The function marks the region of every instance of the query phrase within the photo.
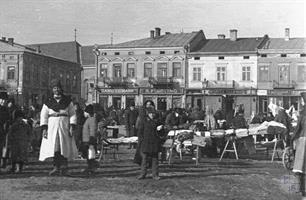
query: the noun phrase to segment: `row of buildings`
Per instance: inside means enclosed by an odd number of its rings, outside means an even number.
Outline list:
[[[56,77],[61,79],[66,92],[78,101],[83,101],[87,103],[98,103],[105,107],[113,106],[117,109],[124,108],[132,102],[139,106],[149,99],[155,102],[158,109],[163,110],[175,107],[196,107],[204,108],[206,104],[213,106],[213,111],[222,108],[224,112],[231,112],[236,105],[243,105],[247,116],[250,116],[252,111],[264,113],[268,111],[268,105],[270,101],[277,103],[288,109],[293,104],[297,110],[301,104],[300,91],[306,91],[306,38],[290,38],[290,29],[285,29],[284,38],[271,38],[267,35],[257,37],[239,38],[237,30],[230,30],[228,38],[223,34],[218,35],[216,39],[207,39],[202,30],[189,33],[162,33],[160,28],[151,29],[147,38],[110,45],[82,46],[75,41],[71,42],[44,44],[21,45],[14,43],[12,38],[0,40],[0,79],[3,85],[21,104],[42,103],[49,94],[48,84],[52,78]]]

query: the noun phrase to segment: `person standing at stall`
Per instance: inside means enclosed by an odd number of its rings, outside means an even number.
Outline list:
[[[127,134],[128,137],[137,136],[136,127],[136,122],[138,115],[137,109],[136,111],[135,109],[135,105],[136,104],[132,103],[128,106],[130,107],[125,111],[125,123]],[[132,148],[132,146],[131,144],[129,148]]]
[[[301,95],[303,99],[304,103],[304,105],[299,117],[298,120],[296,128],[292,137],[292,141],[295,140],[296,142],[295,160],[294,161],[293,172],[297,174],[299,178],[299,181],[300,191],[302,194],[302,199],[306,200],[306,92],[302,92]]]
[[[67,175],[68,171],[68,160],[78,157],[78,153],[74,137],[75,130],[77,121],[76,120],[76,112],[70,97],[63,94],[63,90],[60,81],[55,79],[51,81],[51,85],[53,96],[49,98],[43,106],[41,112],[40,120],[40,124],[43,130],[43,137],[40,150],[39,160],[43,161],[48,158],[53,157],[53,161],[54,167],[52,171],[50,171],[49,175],[54,175],[58,174]]]
[[[156,119],[156,111],[152,108],[147,108],[146,111],[146,115],[140,122],[138,130],[138,138],[140,145],[140,152],[142,160],[141,161],[141,174],[136,178],[140,179],[144,179],[146,177],[147,173],[147,169],[148,165],[147,165],[151,160],[152,166],[152,176],[154,180],[158,180],[160,179],[158,169],[158,154],[160,151],[161,144],[160,143],[160,139],[157,134],[157,128],[159,124],[158,123]]]

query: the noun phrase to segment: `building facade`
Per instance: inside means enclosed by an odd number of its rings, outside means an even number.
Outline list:
[[[102,104],[105,107],[113,106],[117,109],[124,108],[131,103],[138,105],[142,105],[147,100],[153,100],[158,110],[165,110],[174,107],[185,107],[185,90],[187,83],[187,55],[188,51],[196,49],[205,39],[203,31],[188,33],[176,33],[174,34],[166,32],[163,36],[159,27],[154,30],[150,31],[150,37],[146,38],[113,45],[96,49],[97,58],[96,63],[98,67],[96,73],[96,79],[94,87],[96,92],[91,99],[95,102]]]
[[[198,51],[190,51],[189,68],[188,70],[189,78],[187,93],[187,106],[204,108],[206,105],[210,105],[214,111],[220,109],[227,114],[229,119],[233,116],[234,107],[240,105],[244,107],[245,116],[250,116],[252,111],[256,111],[257,107],[256,93],[257,83],[257,49],[264,45],[268,38],[267,36],[256,38],[237,38],[237,30],[230,30],[230,37],[225,39],[225,35],[218,35],[218,39],[208,39]]]
[[[6,40],[6,38],[2,38],[0,41],[0,83],[7,91],[10,96],[15,99],[19,105],[28,106],[34,104],[42,104],[47,97],[51,94],[51,90],[49,86],[51,79],[58,78],[61,80],[65,93],[71,96],[78,101],[80,98],[80,90],[81,68],[79,63],[77,63],[46,55],[38,49],[31,47],[15,43],[12,37]]]
[[[272,102],[281,106],[288,110],[291,105],[300,110],[301,102],[300,92],[306,91],[306,38],[290,38],[290,29],[285,29],[285,33],[284,38],[270,38],[264,46],[258,50],[259,55],[258,58],[258,92],[259,112],[268,112],[268,103]]]

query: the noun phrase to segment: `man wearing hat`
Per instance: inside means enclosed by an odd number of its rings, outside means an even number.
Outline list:
[[[6,146],[6,132],[5,127],[9,120],[9,113],[7,108],[5,105],[8,98],[8,96],[6,92],[0,92],[0,148],[1,168],[5,168],[6,166],[6,159],[4,158],[5,156],[3,151],[5,146]]]
[[[43,130],[43,137],[40,150],[39,160],[43,161],[47,158],[53,157],[54,167],[52,171],[50,171],[49,175],[55,175],[61,173],[62,175],[66,175],[68,171],[68,161],[77,157],[78,153],[74,137],[74,133],[76,125],[76,112],[70,97],[64,95],[62,87],[60,81],[55,79],[51,81],[51,85],[53,96],[50,97],[44,104],[41,111],[40,121],[40,125]]]
[[[306,199],[306,92],[302,92],[301,95],[304,102],[304,104],[302,110],[298,119],[297,125],[294,131],[294,133],[291,140],[295,140],[296,144],[295,158],[294,162],[293,171],[295,173],[299,176],[300,181],[300,191],[302,194],[302,199]]]

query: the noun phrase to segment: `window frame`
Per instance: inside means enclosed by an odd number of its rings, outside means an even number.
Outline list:
[[[153,63],[149,62],[145,63],[144,64],[144,78],[152,77],[153,75]],[[150,69],[151,72],[150,75],[149,77],[146,73],[147,69]],[[146,65],[152,65],[150,67],[146,67]]]
[[[10,65],[11,66],[7,66],[7,81],[11,81],[15,80],[16,76],[16,66]],[[13,68],[13,70],[10,70],[10,68]]]

